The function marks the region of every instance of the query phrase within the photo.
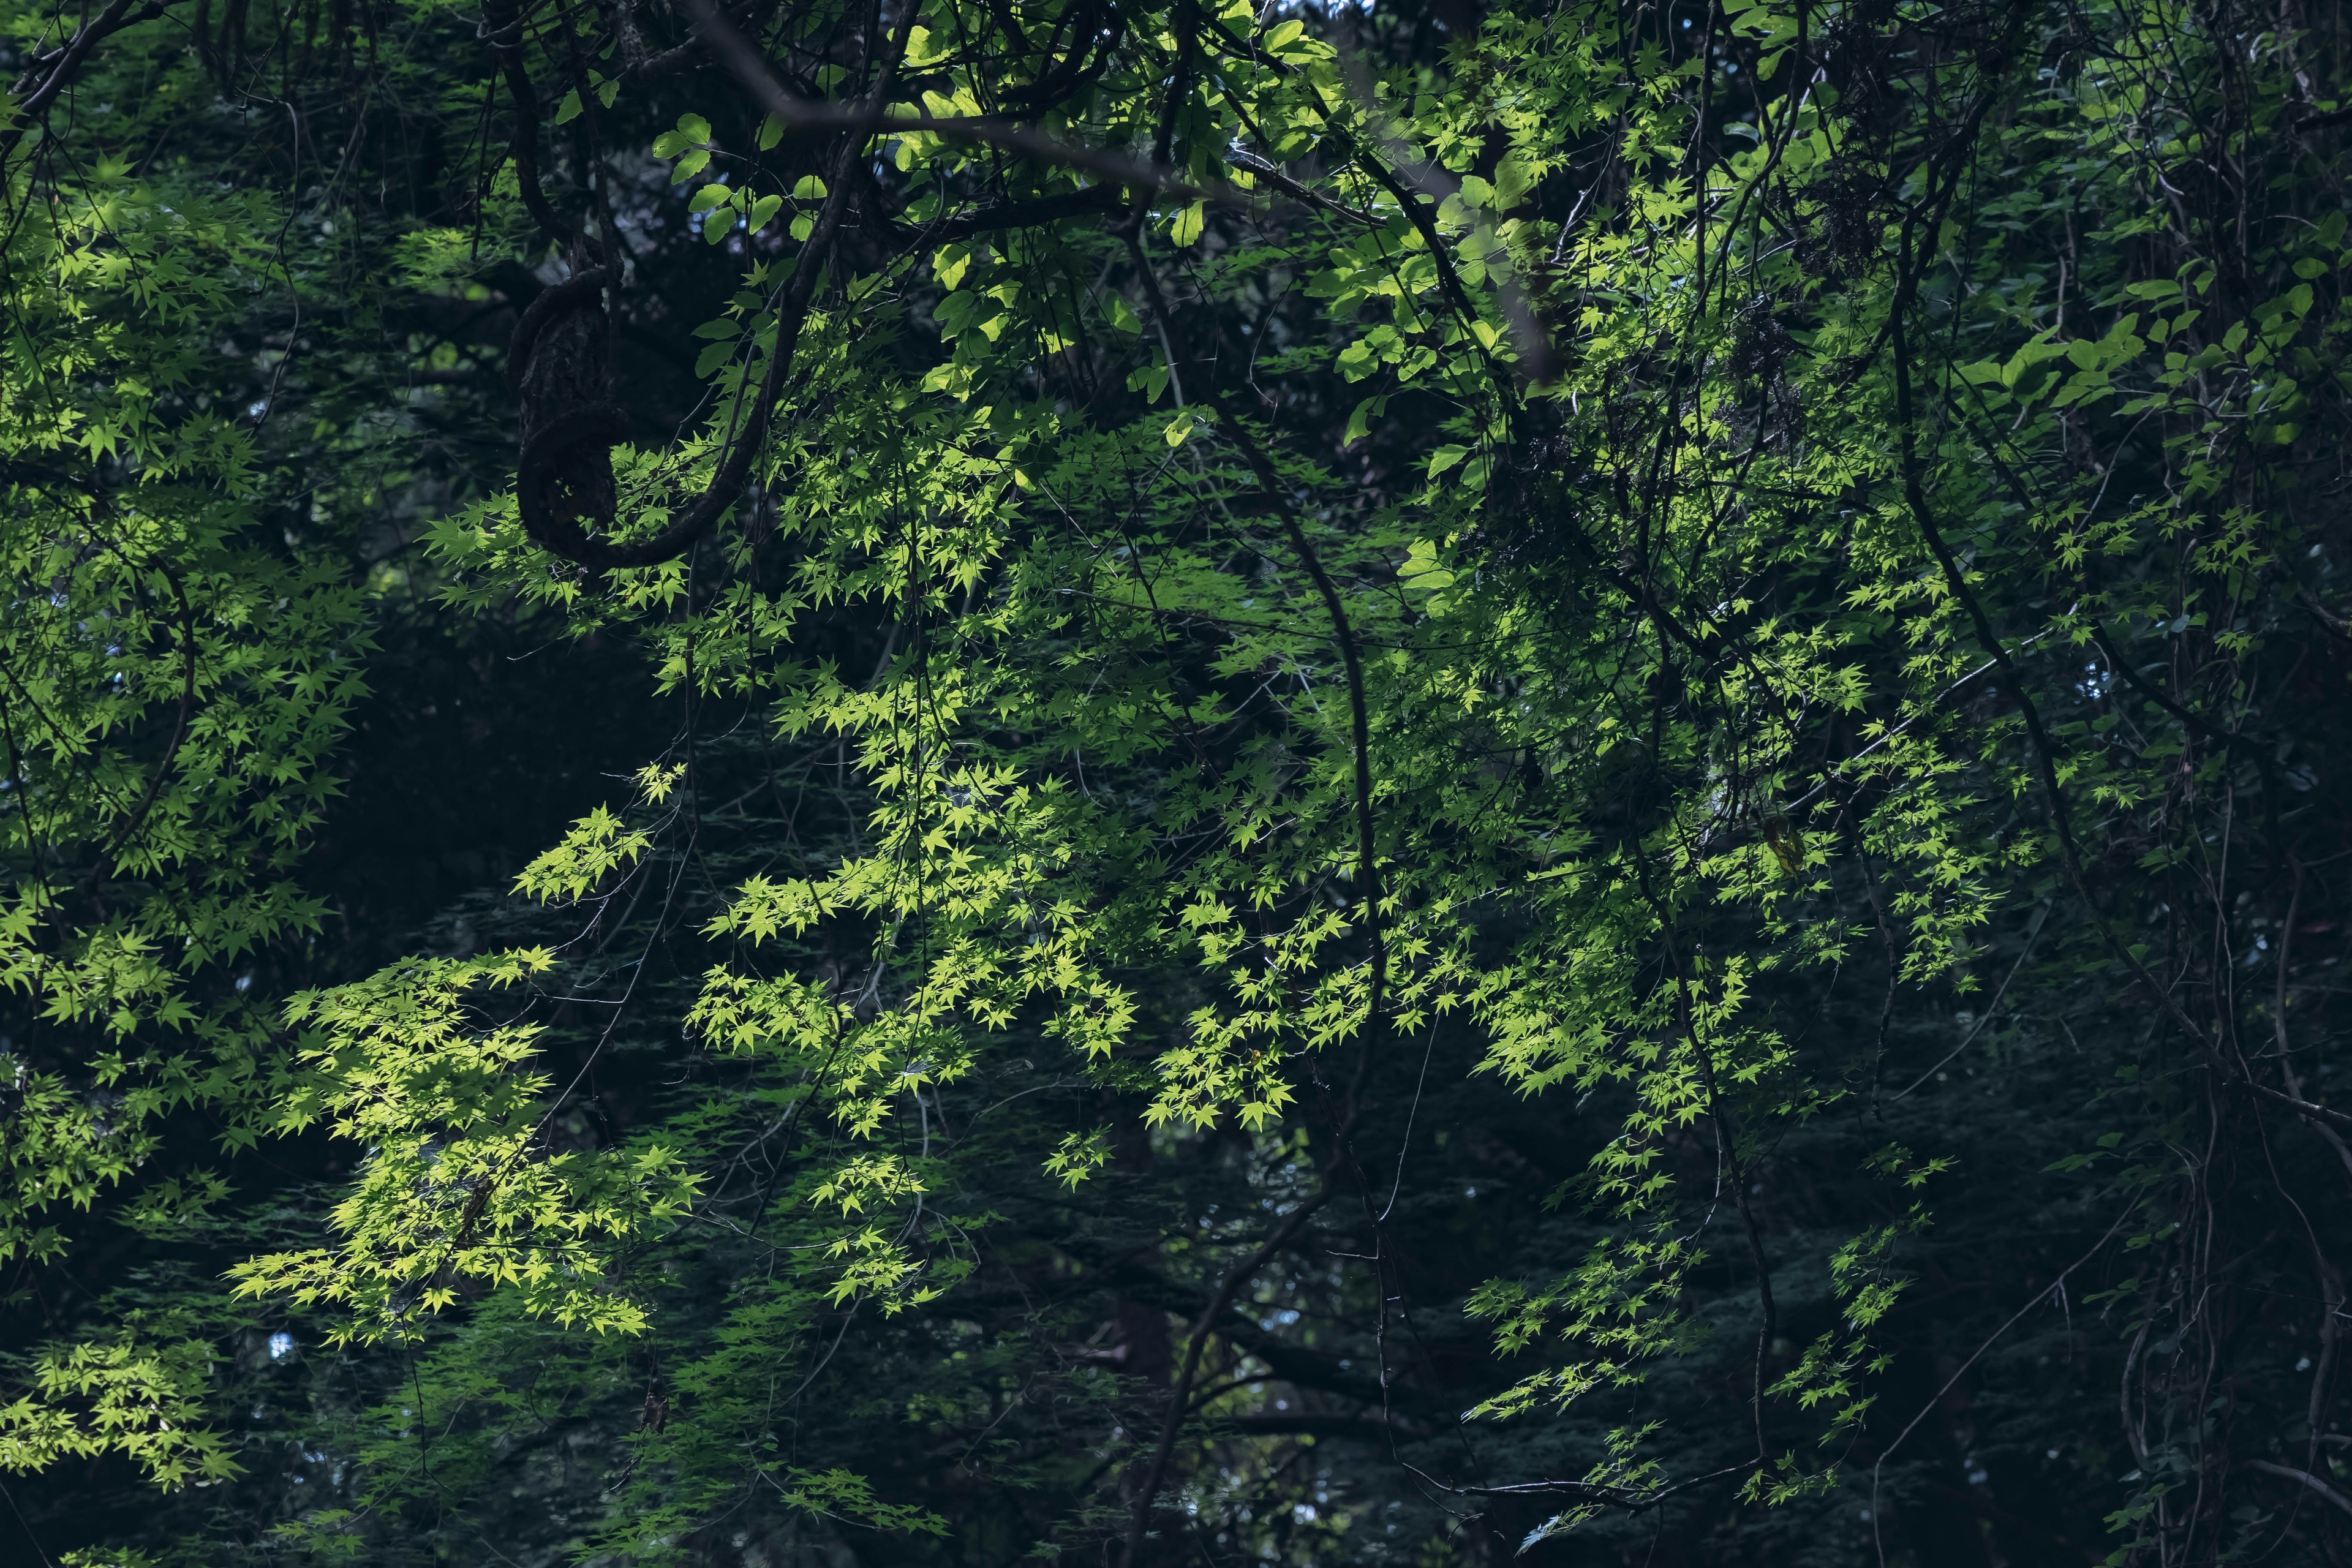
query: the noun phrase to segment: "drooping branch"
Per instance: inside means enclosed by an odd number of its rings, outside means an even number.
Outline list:
[[[1473,316],[1466,289],[1447,258],[1428,212],[1405,189],[1399,176],[1438,205],[1460,193],[1461,184],[1446,172],[1421,159],[1384,124],[1363,66],[1351,56],[1346,62],[1361,114],[1386,156],[1387,163],[1369,155],[1360,157],[1361,165],[1395,198],[1427,244],[1430,255],[1440,261],[1440,276],[1465,322]],[[1564,368],[1551,334],[1519,286],[1504,272],[1493,273],[1496,300],[1502,310],[1518,347],[1518,373],[1528,383],[1541,384],[1556,379]]]

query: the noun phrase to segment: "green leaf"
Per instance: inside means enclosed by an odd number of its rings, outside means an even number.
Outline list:
[[[1127,390],[1146,392],[1148,403],[1155,405],[1170,384],[1170,371],[1163,364],[1150,364],[1133,371],[1126,380]]]
[[[970,246],[961,243],[952,243],[940,248],[933,260],[934,275],[940,287],[951,291],[958,289],[972,260]]]
[[[1536,184],[1535,172],[1525,160],[1514,155],[1504,158],[1497,165],[1494,182],[1494,205],[1499,210],[1507,211],[1518,205],[1523,198]]]
[[[1399,579],[1416,591],[1435,591],[1451,585],[1454,581],[1454,574],[1439,564],[1435,557],[1435,546],[1431,541],[1420,540],[1412,544],[1406,560],[1398,569]]]

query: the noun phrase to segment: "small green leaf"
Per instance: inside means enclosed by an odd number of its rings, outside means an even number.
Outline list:
[[[578,89],[574,88],[566,93],[560,102],[553,115],[553,122],[558,125],[563,124],[577,117],[583,110],[583,101]]]

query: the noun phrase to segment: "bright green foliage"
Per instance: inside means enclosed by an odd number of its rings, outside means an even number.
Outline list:
[[[204,1340],[181,1338],[142,1342],[133,1329],[110,1342],[45,1348],[33,1358],[29,1390],[0,1410],[0,1467],[12,1470],[37,1469],[60,1461],[119,1450],[135,1461],[148,1480],[173,1489],[194,1478],[209,1482],[226,1479],[238,1468],[222,1438],[205,1426],[214,1356]]]
[[[336,784],[329,763],[350,707],[363,692],[360,600],[337,562],[273,546],[259,521],[252,416],[224,404],[206,373],[214,344],[270,268],[271,205],[258,194],[201,191],[134,178],[121,162],[104,160],[35,191],[15,172],[0,253],[0,727],[8,790],[0,816],[0,978],[42,1038],[0,1050],[14,1097],[0,1131],[0,1259],[53,1259],[67,1247],[56,1218],[134,1184],[124,1217],[152,1230],[202,1218],[227,1187],[207,1170],[142,1182],[169,1117],[196,1107],[212,1119],[223,1151],[253,1145],[269,1085],[280,1071],[266,997],[244,995],[262,951],[319,929],[323,906],[294,873]],[[165,1485],[228,1473],[227,1449],[202,1427],[213,1352],[201,1342],[107,1338],[40,1352],[29,1367],[29,1393],[7,1409],[7,1468],[117,1449]]]
[[[550,1077],[530,1070],[537,1028],[493,1023],[473,994],[513,984],[552,963],[542,951],[487,960],[424,962],[288,1003],[288,1020],[305,1038],[293,1085],[274,1112],[274,1131],[295,1134],[320,1121],[367,1148],[361,1178],[331,1215],[341,1246],[257,1258],[234,1271],[240,1294],[288,1290],[302,1304],[331,1303],[353,1314],[334,1337],[415,1336],[416,1320],[448,1309],[469,1282],[516,1289],[528,1309],[594,1331],[643,1330],[642,1307],[604,1289],[600,1251],[686,1208],[696,1179],[679,1168],[675,1150],[657,1140],[605,1152],[545,1154],[537,1148]]]
[[[1604,1552],[1701,1496],[1749,1554],[1693,1536],[1690,1561],[1864,1561],[1852,1521],[1897,1513],[1910,1562],[1950,1563],[1934,1510],[2080,1557],[2080,1509],[1978,1507],[1976,1459],[1902,1446],[2031,1310],[2060,1305],[2064,1352],[2126,1390],[2091,1471],[2119,1564],[2338,1551],[2295,1487],[2352,1516],[2331,1446],[2343,1272],[2328,1092],[2332,959],[2293,958],[2346,915],[2340,815],[2347,227],[2333,100],[2341,20],[2231,5],[1562,5],[1447,14],[930,1],[906,11],[789,5],[740,19],[824,119],[654,61],[636,10],[452,16],[411,6],[383,79],[433,86],[433,159],[468,173],[434,211],[320,196],[292,266],[278,201],[14,163],[6,443],[9,984],[66,1037],[10,1106],[7,1257],[62,1258],[47,1209],[97,1204],[155,1160],[166,1114],[200,1107],[226,1144],[331,1142],[341,1185],[231,1268],[235,1293],[345,1352],[316,1420],[354,1470],[274,1539],[326,1559],[475,1553],[516,1447],[564,1429],[604,1449],[516,1540],[543,1560],[761,1563],[867,1541],[942,1563],[1055,1556],[1455,1563],[1572,1537]],[[320,958],[326,902],[296,883],[368,657],[356,521],[396,489],[432,615],[582,650],[625,642],[684,727],[504,869],[434,952],[400,928]],[[612,512],[566,543],[504,474],[385,454],[509,419],[501,394],[434,392],[500,353],[457,308],[513,309],[601,257],[615,320],[662,342],[685,415],[623,378]],[[31,1363],[0,1463],[122,1449],[166,1483],[227,1475],[225,1440],[186,1432],[207,1361],[99,1338]],[[310,384],[310,444],[367,453],[383,478],[328,507],[263,451],[274,390],[238,419],[202,368],[262,279],[308,300],[342,266],[346,366]],[[1454,1279],[1439,1160],[1543,1191]],[[228,1189],[192,1171],[121,1201],[154,1231],[205,1223]],[[2005,1455],[2111,1420],[2109,1382],[2059,1416],[1983,1418]],[[1366,1449],[1349,1483],[1284,1479],[1327,1436]],[[709,489],[727,505],[659,562],[611,564],[667,539]],[[341,406],[374,395],[407,423],[362,439]],[[1541,1158],[1480,1152],[1502,1125],[1543,1127]],[[248,994],[228,972],[268,952],[288,983]],[[626,1091],[586,1087],[623,1058],[662,1063]],[[560,428],[519,363],[523,427]]]

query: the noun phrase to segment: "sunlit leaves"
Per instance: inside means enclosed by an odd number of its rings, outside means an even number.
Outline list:
[[[225,1479],[240,1468],[224,1439],[205,1426],[215,1351],[203,1339],[144,1337],[127,1330],[106,1341],[44,1347],[31,1355],[27,1391],[0,1407],[0,1470],[41,1470],[61,1459],[119,1454],[131,1460],[150,1481],[169,1489]]]
[[[364,695],[362,596],[336,564],[262,523],[254,429],[211,406],[212,341],[236,322],[253,279],[269,275],[265,203],[133,181],[117,165],[20,208],[6,228],[0,287],[10,305],[0,342],[0,980],[43,1024],[7,1060],[12,1105],[0,1128],[0,1257],[54,1257],[63,1237],[43,1221],[49,1210],[89,1209],[111,1189],[138,1180],[165,1114],[194,1105],[217,1120],[230,1146],[252,1144],[268,1030],[236,967],[286,939],[317,931],[325,903],[295,879],[300,857],[339,784],[330,766],[353,703]],[[194,1190],[167,1180],[132,1211],[161,1222]]]
[[[824,1312],[927,1304],[978,1266],[939,1091],[1020,1068],[1066,1095],[1120,1097],[1143,1145],[1286,1147],[1300,1183],[1331,1183],[1355,1156],[1305,1139],[1366,1064],[1466,1039],[1482,1093],[1547,1097],[1581,1151],[1562,1190],[1600,1237],[1471,1299],[1513,1369],[1474,1405],[1479,1417],[1581,1416],[1750,1310],[1727,1205],[1824,1109],[1856,1104],[1885,1040],[1823,1042],[1790,994],[1882,963],[1888,987],[1969,989],[2003,918],[2055,898],[2077,835],[2100,889],[2197,861],[2203,803],[2271,792],[2288,751],[2241,764],[2183,713],[2263,715],[2245,673],[2297,555],[2285,468],[2341,394],[2343,216],[2304,224],[2230,278],[2177,236],[2141,131],[2191,118],[2083,42],[2064,79],[2018,77],[1995,100],[1916,73],[1864,119],[1783,63],[1825,37],[1790,5],[1732,3],[1718,14],[1760,96],[1718,91],[1732,62],[1606,5],[1487,16],[1424,59],[1359,51],[1313,16],[1223,5],[1186,66],[1173,12],[1139,12],[1051,132],[1168,158],[1195,189],[1099,201],[1098,171],[909,127],[907,115],[997,116],[1038,80],[998,12],[929,9],[858,170],[857,246],[832,258],[746,500],[681,562],[595,575],[553,567],[505,500],[463,491],[424,527],[450,605],[641,638],[656,687],[810,762],[848,807],[820,847],[797,834],[710,876],[698,735],[530,858],[512,890],[580,923],[564,950],[410,960],[272,1011],[223,998],[224,963],[315,930],[322,904],[293,881],[364,650],[334,574],[259,531],[256,444],[244,421],[188,401],[275,209],[162,201],[115,174],[31,212],[9,365],[11,838],[0,973],[51,1023],[120,1047],[15,1071],[0,1249],[53,1258],[62,1215],[140,1174],[165,1112],[226,1107],[227,1142],[320,1129],[359,1163],[323,1239],[248,1262],[242,1291],[331,1311],[347,1342],[540,1318],[602,1331],[659,1329],[652,1268],[690,1219],[760,1250],[761,1274],[678,1378],[709,1409],[802,1347]],[[776,296],[829,193],[801,137],[708,104],[653,139],[654,193],[740,291],[675,323],[704,395],[682,442],[616,452],[621,538],[646,538],[710,479],[776,350]],[[1748,1394],[1781,1430],[1842,1438],[1869,1413],[1935,1152],[1864,1166],[1885,1211],[1825,1221],[1826,1330],[1760,1354]],[[552,1131],[573,1089],[541,1058],[563,1007],[610,1005],[677,1076],[661,1131],[633,1140]],[[436,223],[386,246],[384,287],[465,296],[516,199],[512,168],[485,167],[473,226]],[[1092,1105],[1021,1128],[1006,1164],[1063,1203],[1102,1198],[1118,1131]],[[929,1529],[845,1474],[750,1465],[788,1508]],[[1564,1473],[1636,1492],[1664,1480],[1646,1420],[1593,1442]],[[697,957],[667,993],[612,944],[642,893]],[[198,1174],[156,1182],[131,1215],[161,1235],[226,1201]],[[866,90],[796,13],[772,51],[827,94]],[[584,64],[551,119],[584,136],[616,89]],[[1748,1496],[1787,1501],[1825,1476],[1759,1451]],[[738,1232],[709,1194],[756,1165],[760,1212]],[[73,1426],[26,1406],[21,1452],[61,1455]],[[104,474],[107,505],[47,469]],[[691,1531],[683,1503],[638,1535]]]
[[[233,1271],[239,1295],[286,1294],[298,1303],[343,1309],[337,1340],[408,1339],[473,1289],[511,1289],[530,1311],[596,1332],[639,1332],[646,1323],[643,1306],[603,1284],[609,1252],[686,1210],[699,1180],[658,1136],[590,1153],[543,1147],[551,1079],[534,1068],[538,1026],[489,1018],[478,994],[513,986],[550,967],[550,954],[526,951],[470,961],[417,960],[354,984],[291,999],[287,1023],[304,1033],[302,1067],[275,1113],[280,1131],[296,1131],[320,1122],[364,1148],[360,1177],[332,1213],[339,1246],[254,1258]]]

